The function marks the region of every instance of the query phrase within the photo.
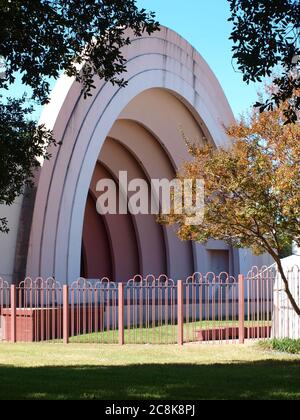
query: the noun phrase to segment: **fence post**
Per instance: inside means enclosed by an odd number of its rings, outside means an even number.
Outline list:
[[[12,343],[16,343],[16,317],[17,301],[16,303],[17,298],[16,287],[15,285],[11,285],[10,293],[11,293],[10,299],[11,303],[11,341]]]
[[[239,287],[239,342],[240,344],[244,344],[245,340],[245,279],[244,275],[239,275],[238,281]]]
[[[63,338],[64,344],[68,344],[69,342],[69,290],[68,285],[63,285]]]
[[[119,345],[123,346],[125,342],[124,337],[124,283],[119,283],[118,286],[118,321],[119,341]]]
[[[184,344],[183,323],[184,319],[183,318],[184,308],[183,289],[183,282],[182,280],[178,280],[177,287],[177,295],[178,305],[177,309],[178,319],[178,345],[182,346]]]

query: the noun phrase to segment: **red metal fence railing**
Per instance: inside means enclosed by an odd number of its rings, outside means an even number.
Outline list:
[[[7,282],[0,278],[0,341],[4,341],[6,338],[6,332],[5,330],[6,328],[3,316],[3,312],[8,308],[10,307],[10,288]]]
[[[264,268],[259,269],[255,266],[248,274],[244,282],[245,286],[245,338],[250,339],[259,338],[263,339],[270,338],[272,330],[272,324],[274,320],[274,286],[276,278],[276,272],[274,268],[262,267]]]
[[[17,341],[26,342],[61,341],[63,336],[62,315],[63,308],[62,303],[62,285],[52,278],[45,279],[38,278],[34,281],[28,277],[16,287],[13,286],[11,297],[11,310],[12,308],[11,323],[14,317],[14,312],[16,317],[15,326],[15,333],[11,340],[15,339]]]
[[[176,329],[177,321],[176,301],[177,289],[173,280],[163,275],[158,278],[154,276],[148,276],[144,278],[141,276],[137,276],[130,280],[125,286],[124,291],[124,341],[129,344],[172,344],[177,342],[177,333]]]
[[[255,268],[246,276],[233,277],[224,272],[218,275],[195,273],[185,280],[174,281],[166,276],[137,276],[125,283],[117,284],[106,278],[98,281],[79,279],[70,285],[62,285],[53,279],[27,279],[18,286],[10,285],[0,280],[0,341],[85,343],[114,344],[181,344],[191,342],[238,342],[243,343],[245,339],[270,338],[273,318],[273,289],[275,274],[272,270]]]
[[[91,343],[114,344],[118,343],[118,288],[116,283],[111,282],[106,278],[99,281],[88,281],[84,279],[79,279],[70,286],[69,291],[69,309],[65,316],[69,319],[66,323],[69,333],[65,341],[80,343],[85,342]]]
[[[185,315],[184,322],[184,342],[205,341],[204,342],[238,340],[239,316],[239,299],[238,292],[239,288],[238,280],[226,273],[222,273],[218,276],[213,273],[209,273],[204,276],[199,272],[188,278],[184,284],[184,292],[185,296],[184,303],[184,311]]]

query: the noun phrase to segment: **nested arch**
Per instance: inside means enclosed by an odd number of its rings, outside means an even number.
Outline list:
[[[98,197],[96,186],[99,180],[104,179],[108,179],[114,181],[116,185],[118,194],[118,180],[112,169],[107,167],[104,162],[97,162],[92,179],[89,191],[89,196],[94,200],[91,206],[89,198],[86,205],[83,233],[83,240],[87,264],[85,268],[84,276],[92,279],[106,277],[120,281],[125,281],[133,276],[140,271],[140,258],[135,230],[134,223],[130,214],[125,215],[121,214],[113,215],[99,215],[96,210],[96,202]],[[101,224],[102,226],[102,232],[98,231]]]
[[[110,242],[111,240],[110,233],[103,217],[101,217],[95,212],[96,204],[95,198],[90,191],[87,199],[83,231],[82,248],[81,273],[82,277],[87,277],[91,279],[97,279],[101,272],[101,277],[114,278],[113,265],[114,258],[112,253],[113,249]]]
[[[49,128],[52,128],[57,139],[62,141],[62,146],[57,150],[53,150],[53,157],[50,162],[45,162],[42,169],[37,193],[27,265],[27,273],[33,276],[41,275],[45,276],[52,275],[64,282],[71,281],[80,274],[81,246],[84,215],[90,184],[100,151],[112,128],[124,110],[129,110],[128,105],[141,94],[152,89],[160,89],[172,94],[185,106],[199,126],[217,145],[227,145],[228,140],[222,126],[232,122],[233,116],[221,88],[206,64],[195,50],[185,41],[172,31],[164,28],[154,37],[144,37],[135,41],[126,51],[128,62],[128,86],[123,90],[98,80],[95,95],[91,99],[84,101],[77,83],[64,79],[59,84],[54,94],[52,102],[45,111],[43,120]],[[180,157],[176,152],[176,145],[168,143],[172,134],[166,122],[162,123],[162,134],[155,133],[161,140],[174,161],[179,164]],[[138,115],[132,119],[140,120],[142,116]],[[152,130],[151,121],[148,129]]]

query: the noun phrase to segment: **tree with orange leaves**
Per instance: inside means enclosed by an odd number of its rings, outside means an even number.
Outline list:
[[[185,164],[179,176],[180,179],[203,179],[205,183],[205,206],[203,224],[196,226],[190,226],[185,223],[186,215],[171,214],[163,220],[169,224],[178,224],[178,234],[181,239],[206,243],[209,239],[222,240],[238,248],[250,248],[257,255],[267,252],[271,255],[277,264],[285,286],[285,290],[296,313],[300,316],[300,308],[292,294],[282,265],[281,256],[284,249],[294,241],[300,246],[300,124],[285,125],[284,111],[287,104],[283,103],[279,108],[261,114],[257,109],[249,116],[227,129],[228,136],[233,140],[232,147],[228,150],[207,145],[200,147],[186,139],[192,159]]]

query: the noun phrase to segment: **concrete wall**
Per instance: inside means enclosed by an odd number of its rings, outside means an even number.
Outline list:
[[[274,260],[272,258],[269,254],[264,254],[260,256],[257,256],[253,255],[252,251],[248,249],[239,249],[238,251],[237,249],[239,261],[240,274],[247,276],[247,275],[249,271],[252,267],[256,267],[260,268],[264,266],[269,267],[274,264]]]
[[[7,217],[9,225],[10,230],[9,234],[0,233],[0,277],[7,281],[10,283],[14,280],[15,259],[17,240],[22,204],[22,197],[19,197],[13,205],[9,207],[0,205],[0,217]]]

